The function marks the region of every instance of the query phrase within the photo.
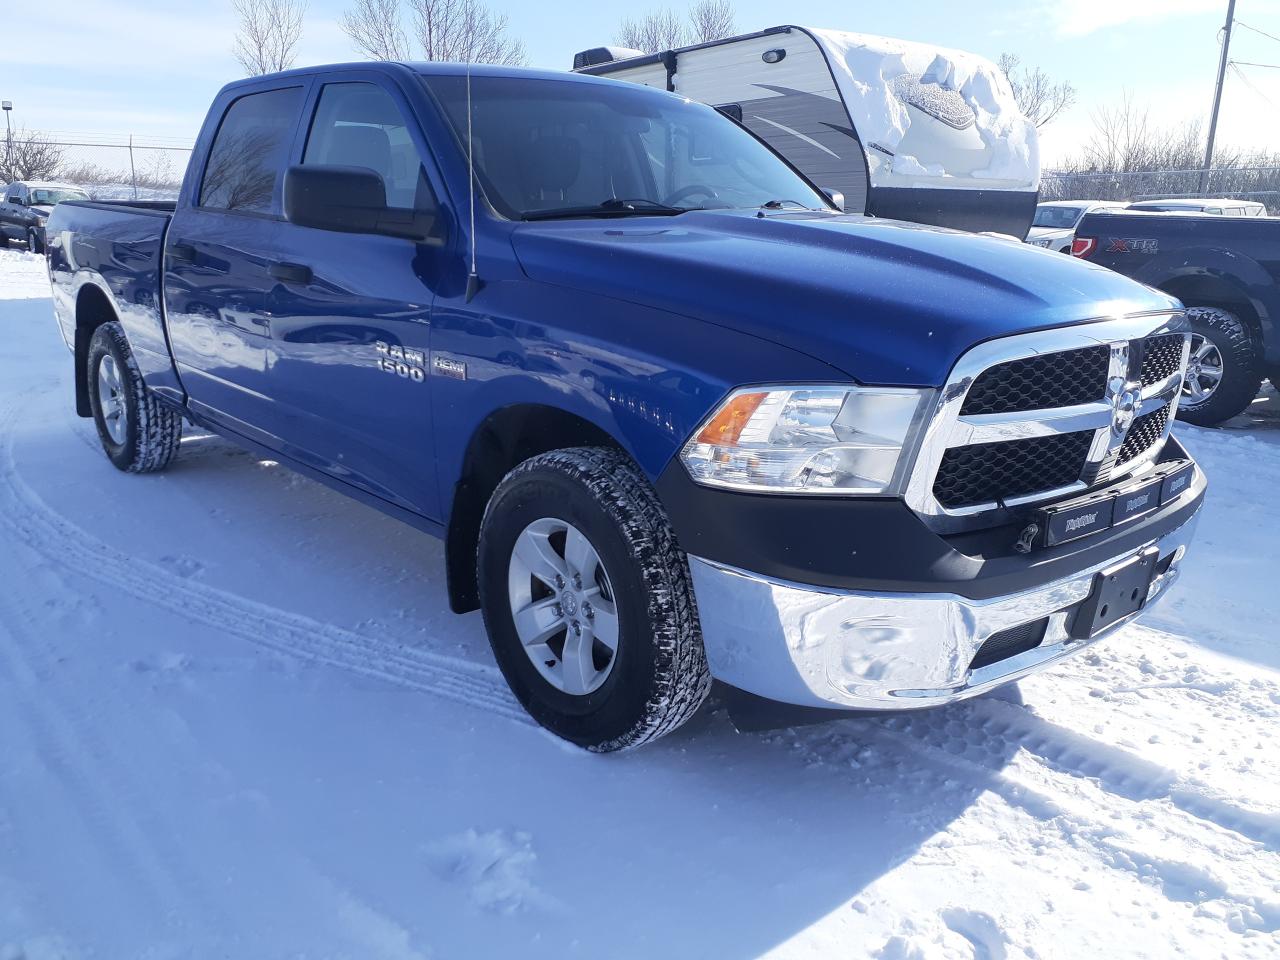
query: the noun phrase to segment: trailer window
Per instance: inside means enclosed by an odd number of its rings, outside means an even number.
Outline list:
[[[213,142],[201,185],[200,207],[250,213],[281,214],[281,205],[279,187],[302,102],[302,87],[291,87],[247,95],[234,101],[224,115]]]

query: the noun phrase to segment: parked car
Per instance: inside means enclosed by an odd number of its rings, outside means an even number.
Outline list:
[[[1255,399],[1264,376],[1280,387],[1280,219],[1259,217],[1237,218],[1169,213],[1111,211],[1086,215],[1077,229],[1073,254],[1136,279],[1179,298],[1185,304],[1192,331],[1190,359],[1177,416],[1198,425],[1215,426],[1239,414]]]
[[[1037,201],[1040,173],[1036,126],[1020,113],[1008,82],[997,66],[976,54],[926,44],[836,30],[788,25],[650,54],[604,46],[580,52],[574,58],[575,71],[649,85],[714,105],[761,137],[813,181],[841,198],[845,209],[852,212],[1022,238],[1026,235]]]
[[[76,412],[94,418],[105,455],[125,472],[163,470],[177,453],[183,420],[209,429],[444,540],[450,600],[456,612],[482,609],[495,657],[517,698],[539,722],[570,741],[600,752],[634,746],[673,730],[698,710],[713,677],[754,697],[828,710],[923,708],[978,694],[1084,649],[1164,593],[1180,567],[1203,497],[1205,479],[1170,431],[1188,339],[1177,301],[1112,272],[1001,240],[841,212],[761,140],[706,105],[635,84],[569,74],[459,65],[371,63],[306,69],[231,83],[211,105],[177,204],[60,203],[51,216],[49,262],[58,325],[74,358]]]
[[[45,221],[55,205],[65,200],[89,200],[88,194],[80,188],[69,184],[41,181],[14,181],[5,186],[0,204],[0,241],[24,241],[32,252],[42,253],[45,248]]]
[[[1263,217],[1267,215],[1266,207],[1261,202],[1231,199],[1183,198],[1179,199],[1147,200],[1137,201],[1128,205],[1128,209],[1156,212],[1179,213],[1200,213],[1212,215],[1234,217]]]
[[[1105,209],[1126,207],[1124,202],[1076,200],[1072,201],[1043,201],[1037,205],[1031,227],[1024,240],[1028,244],[1057,252],[1070,254],[1077,224],[1086,213]]]

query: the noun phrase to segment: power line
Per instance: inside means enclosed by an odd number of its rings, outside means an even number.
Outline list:
[[[1237,19],[1235,24],[1274,41],[1280,42],[1280,37],[1267,32]]]
[[[1280,69],[1280,64],[1273,64],[1244,61],[1232,60],[1231,63],[1235,65],[1274,69]]]
[[[1253,83],[1243,71],[1239,69],[1235,62],[1231,62],[1231,67],[1238,78],[1258,96],[1276,109],[1280,109],[1280,105],[1277,104],[1257,87]]]

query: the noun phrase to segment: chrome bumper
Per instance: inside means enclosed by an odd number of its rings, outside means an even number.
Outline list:
[[[973,696],[1041,669],[1087,647],[1116,629],[1082,641],[1068,635],[1068,619],[1074,607],[1089,595],[1096,572],[1141,551],[1131,550],[1064,579],[1014,595],[979,602],[948,593],[926,594],[843,592],[772,579],[693,556],[689,558],[705,646],[713,677],[740,689],[782,703],[819,707],[896,710],[929,707]],[[1041,645],[984,667],[968,669],[978,650],[991,635],[1049,617]],[[1158,546],[1161,560],[1174,555],[1166,571],[1152,583],[1147,608],[1178,577],[1179,565],[1199,517],[1199,510],[1185,524],[1142,547]]]

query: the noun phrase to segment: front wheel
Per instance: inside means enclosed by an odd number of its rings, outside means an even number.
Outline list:
[[[88,390],[93,416],[104,451],[113,464],[122,471],[134,473],[156,472],[166,468],[178,451],[183,424],[179,413],[156,399],[144,383],[122,328],[117,321],[99,325],[91,339],[87,364]]]
[[[1179,419],[1201,426],[1215,426],[1244,411],[1257,395],[1262,379],[1258,352],[1252,332],[1236,315],[1218,307],[1189,307],[1186,312],[1192,331],[1189,359],[1177,415]]]
[[[599,753],[631,748],[671,732],[693,716],[710,691],[710,677],[701,638],[687,560],[676,543],[667,518],[646,478],[623,453],[605,447],[556,450],[525,461],[503,479],[486,509],[477,553],[481,604],[494,655],[516,697],[539,723],[566,740]]]
[[[43,253],[43,244],[36,229],[30,228],[27,233],[27,244],[29,252],[36,253]]]

